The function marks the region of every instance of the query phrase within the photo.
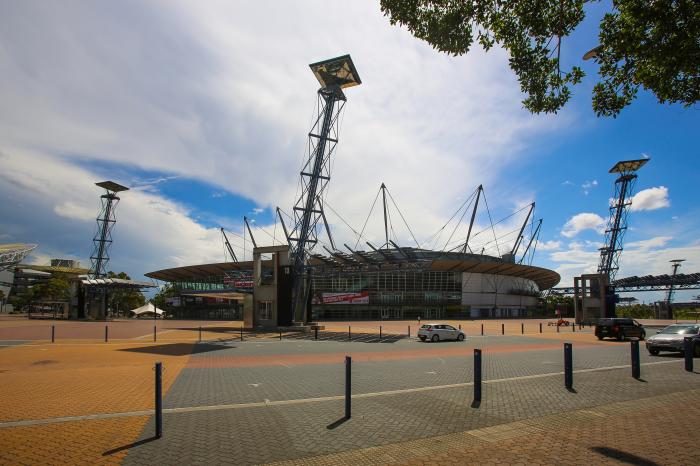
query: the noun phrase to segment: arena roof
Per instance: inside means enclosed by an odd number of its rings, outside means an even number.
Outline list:
[[[512,263],[497,257],[474,254],[421,250],[413,248],[395,248],[372,251],[356,251],[352,254],[335,251],[332,255],[326,256],[314,254],[310,259],[309,263],[317,268],[319,272],[328,271],[383,270],[408,270],[411,266],[424,270],[481,273],[512,276],[533,280],[541,290],[548,289],[559,283],[560,275],[555,271],[534,266]],[[165,281],[194,281],[235,271],[252,271],[253,261],[194,265],[160,270],[145,274],[147,277]],[[272,261],[263,261],[263,267],[272,267]]]
[[[34,244],[12,243],[10,244],[0,244],[0,270],[4,270],[6,268],[16,264],[26,257],[38,245]]]

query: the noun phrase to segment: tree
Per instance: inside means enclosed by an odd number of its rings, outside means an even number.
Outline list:
[[[135,289],[119,289],[108,293],[108,299],[109,301],[108,305],[112,312],[124,312],[143,306],[146,301],[142,292]],[[107,273],[107,278],[115,278],[127,280],[132,279],[124,272],[114,273],[112,270]]]
[[[496,44],[502,47],[510,54],[510,66],[517,76],[521,90],[526,96],[522,104],[533,113],[557,113],[571,97],[571,87],[579,83],[585,74],[578,65],[566,70],[561,69],[561,41],[572,33],[585,17],[584,0],[527,0],[523,1],[467,0],[381,0],[381,11],[390,18],[390,23],[404,25],[416,37],[426,41],[439,51],[457,56],[467,54],[475,40],[487,51]],[[686,106],[694,104],[700,96],[700,2],[692,0],[664,0],[652,2],[640,0],[613,0],[611,11],[601,20],[598,41],[591,37],[591,45],[599,44],[588,54],[599,63],[600,81],[594,87],[592,103],[597,116],[617,116],[623,108],[633,101],[640,87],[651,91],[661,103],[680,103]]]
[[[165,310],[167,306],[166,303],[166,299],[172,297],[179,295],[180,290],[171,283],[166,283],[156,294],[150,301],[153,305],[160,309]]]
[[[60,275],[56,275],[41,283],[32,286],[28,291],[31,301],[68,301],[70,297],[70,283],[66,278]]]

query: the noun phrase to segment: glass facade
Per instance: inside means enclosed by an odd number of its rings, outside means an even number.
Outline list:
[[[430,318],[469,318],[469,308],[461,304],[462,298],[462,272],[452,272],[417,270],[398,270],[380,271],[355,271],[349,272],[329,271],[313,274],[312,289],[313,302],[312,307],[313,318],[322,320],[339,319],[399,319]],[[333,303],[328,302],[332,296]]]

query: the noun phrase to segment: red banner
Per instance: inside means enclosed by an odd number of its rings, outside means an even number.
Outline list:
[[[322,293],[320,299],[316,298],[313,301],[314,304],[369,304],[369,292],[363,291],[364,292],[342,293]]]

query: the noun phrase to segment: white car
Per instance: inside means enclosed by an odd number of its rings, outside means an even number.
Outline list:
[[[463,341],[466,335],[462,330],[454,328],[453,326],[447,324],[433,323],[425,324],[420,327],[417,334],[421,341],[425,341],[428,340],[433,342],[437,342],[441,340],[452,340]]]

